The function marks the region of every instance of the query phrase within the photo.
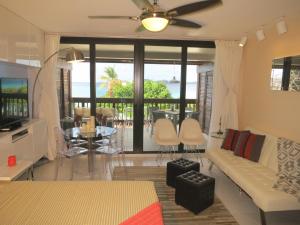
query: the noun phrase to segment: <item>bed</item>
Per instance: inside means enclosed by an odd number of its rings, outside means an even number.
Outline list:
[[[16,181],[4,185],[0,185],[0,224],[11,225],[34,225],[49,224],[58,225],[62,224],[69,225],[104,225],[131,224],[139,218],[141,222],[138,224],[163,224],[161,210],[155,190],[153,182],[147,181],[60,181],[50,182],[36,181],[32,182],[28,181]]]

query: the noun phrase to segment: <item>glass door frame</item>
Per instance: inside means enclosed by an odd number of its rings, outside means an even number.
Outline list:
[[[133,130],[133,152],[127,152],[130,153],[155,153],[158,151],[151,151],[143,152],[143,137],[144,115],[144,63],[145,47],[146,45],[159,46],[164,46],[181,47],[181,72],[180,95],[180,106],[179,125],[185,119],[186,93],[186,83],[187,61],[187,51],[188,47],[211,48],[215,48],[215,43],[212,41],[198,41],[184,40],[138,39],[112,38],[101,38],[79,37],[61,37],[60,44],[89,44],[90,48],[90,89],[91,111],[91,115],[96,115],[96,88],[95,84],[96,80],[96,44],[128,44],[134,45],[134,107]],[[183,146],[181,144],[178,151],[183,152]]]

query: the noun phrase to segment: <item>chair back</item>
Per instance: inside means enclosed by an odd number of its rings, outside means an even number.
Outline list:
[[[159,119],[155,122],[154,127],[154,138],[157,144],[164,145],[177,145],[179,144],[179,140],[176,133],[175,129],[171,120],[165,118],[163,119]]]
[[[181,143],[185,143],[188,141],[196,141],[200,143],[205,143],[205,139],[203,135],[202,130],[198,121],[194,119],[190,118],[186,118],[182,123],[180,128],[179,137]]]
[[[151,121],[153,121],[153,111],[155,111],[159,110],[159,107],[153,106],[155,107],[151,106],[147,108],[148,114],[148,119]]]
[[[190,113],[190,118],[194,119],[198,121],[199,121],[200,113],[201,112],[194,112]]]
[[[153,120],[154,124],[158,119],[165,119],[166,117],[166,113],[163,111],[157,111],[159,110],[155,111],[152,112]]]
[[[62,154],[65,153],[68,149],[66,142],[65,143],[64,133],[62,129],[58,127],[54,127],[54,130],[53,130],[55,138],[56,144],[56,151],[58,154]]]
[[[84,108],[74,108],[74,115],[78,115],[82,117],[90,117],[91,113],[90,115],[90,108],[86,108],[82,107]]]

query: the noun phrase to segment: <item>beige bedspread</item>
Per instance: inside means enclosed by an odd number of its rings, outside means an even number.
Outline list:
[[[48,224],[59,225],[61,224],[66,225],[95,225],[99,224],[104,225],[115,225],[120,223],[153,203],[158,201],[153,182],[143,181],[86,181],[78,182],[74,181],[50,182],[28,182],[16,181],[0,187],[0,225],[44,225]]]

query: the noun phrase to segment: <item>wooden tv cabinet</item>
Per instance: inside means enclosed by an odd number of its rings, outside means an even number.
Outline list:
[[[34,163],[47,154],[48,145],[48,141],[47,124],[45,120],[39,120],[35,119],[23,124],[23,126],[13,131],[9,132],[0,132],[0,181],[9,181],[17,179],[19,176],[32,167]],[[7,159],[9,155],[16,155],[16,165],[13,167],[7,167]]]

